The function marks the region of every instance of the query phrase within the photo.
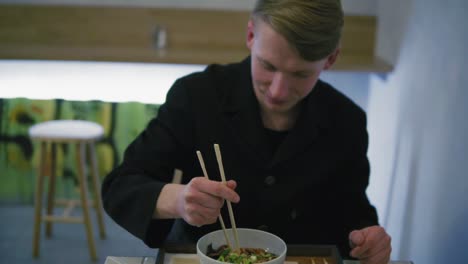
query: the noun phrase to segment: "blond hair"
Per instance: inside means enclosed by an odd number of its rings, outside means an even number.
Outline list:
[[[303,59],[310,61],[314,61],[322,59],[328,56],[338,47],[344,22],[344,16],[340,0],[258,0],[252,13],[252,19],[261,19],[272,27],[275,31],[283,36],[298,52]]]

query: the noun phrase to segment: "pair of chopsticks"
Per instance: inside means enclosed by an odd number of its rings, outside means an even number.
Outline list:
[[[229,215],[235,240],[235,244],[236,248],[232,248],[226,229],[221,213],[218,217],[223,230],[227,245],[234,250],[240,249],[238,235],[234,216],[231,203],[230,201],[226,201],[227,203]],[[226,180],[222,160],[221,152],[218,144],[214,144],[214,148],[220,172],[221,178],[223,183],[226,184]],[[204,174],[205,178],[209,179],[208,174],[205,167],[204,161],[202,155],[200,151],[196,151],[198,158],[200,164]]]

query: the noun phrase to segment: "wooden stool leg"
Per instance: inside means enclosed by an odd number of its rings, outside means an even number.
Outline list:
[[[47,204],[47,215],[53,215],[54,204],[55,196],[54,198],[55,193],[56,177],[56,151],[57,143],[51,143],[51,161],[49,182],[49,186]],[[52,233],[52,222],[47,220],[46,225],[46,237],[50,237]]]
[[[43,182],[45,174],[46,160],[46,154],[47,156],[46,147],[46,142],[40,142],[39,149],[40,153],[39,168],[37,174],[36,188],[35,199],[35,217],[34,221],[33,244],[33,257],[36,258],[39,256],[40,236],[40,230],[42,218],[42,202]]]
[[[92,224],[90,218],[89,208],[87,194],[87,189],[86,166],[85,162],[86,160],[86,143],[77,143],[76,146],[77,168],[78,174],[80,193],[84,224],[85,224],[88,243],[90,255],[92,260],[95,261],[97,260],[96,250],[94,242],[93,234],[92,229]]]
[[[103,214],[103,209],[101,197],[100,186],[100,182],[98,170],[98,165],[96,155],[96,151],[95,147],[94,142],[88,144],[89,155],[88,156],[90,160],[91,168],[92,182],[94,193],[94,206],[96,210],[99,230],[101,239],[104,239],[106,236]]]

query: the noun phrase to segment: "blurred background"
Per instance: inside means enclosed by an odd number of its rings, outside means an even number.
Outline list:
[[[102,178],[120,161],[124,149],[156,113],[172,83],[179,77],[203,69],[207,64],[239,61],[249,54],[245,46],[245,27],[254,0],[162,0],[158,1],[144,0],[0,0],[0,259],[2,263],[88,263],[89,259],[83,227],[58,224],[53,239],[41,241],[41,259],[35,260],[31,255],[35,174],[38,162],[37,149],[26,133],[31,125],[53,119],[83,119],[97,122],[104,127],[105,137],[97,146],[100,174]],[[334,67],[322,75],[322,79],[329,82],[351,98],[367,112],[370,143],[368,155],[371,163],[371,179],[367,194],[378,210],[380,222],[393,238],[392,260],[413,260],[416,264],[465,263],[468,257],[465,246],[468,242],[468,208],[467,202],[468,182],[468,57],[467,2],[463,0],[342,0],[346,16],[341,56]],[[149,249],[107,218],[108,240],[96,240],[100,264],[110,255],[133,256],[154,255],[156,251]],[[65,148],[58,151],[59,196],[76,197],[75,167],[70,151]]]

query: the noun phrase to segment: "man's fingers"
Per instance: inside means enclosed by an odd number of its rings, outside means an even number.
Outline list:
[[[184,216],[184,220],[188,223],[195,226],[201,226],[203,225],[215,223],[219,214],[220,214],[220,210],[219,209],[207,208],[195,203],[187,203],[185,206],[185,210],[186,214]]]
[[[356,246],[355,248],[351,250],[350,255],[356,258],[363,258],[368,250],[369,248],[366,246]]]
[[[387,237],[382,238],[376,242],[374,246],[369,250],[364,253],[360,256],[365,258],[370,257],[374,255],[389,256],[391,252],[391,240],[390,236],[385,236]]]
[[[186,222],[192,225],[199,226],[215,223],[222,207],[225,199],[234,202],[239,202],[239,195],[234,190],[236,186],[236,181],[231,181],[224,183],[210,180],[203,177],[195,177],[185,187],[181,195],[181,212],[180,214]]]
[[[235,181],[229,181],[229,186],[221,182],[213,181],[207,179],[202,177],[198,177],[193,179],[189,184],[200,191],[211,195],[216,196],[229,201],[237,203],[240,199],[239,195],[230,187],[235,187],[236,185]]]
[[[351,248],[353,248],[357,246],[360,246],[363,242],[364,244],[365,239],[364,235],[362,232],[362,231],[355,230],[350,233],[349,238]]]
[[[382,227],[378,226],[373,226],[351,232],[349,236],[350,244],[352,243],[356,246],[351,250],[350,255],[359,259],[362,264],[376,264],[387,263],[391,252],[391,238]]]
[[[215,181],[211,182],[213,190],[213,194],[224,199],[235,203],[239,202],[240,198],[238,194],[233,190],[236,186],[236,185],[235,181],[230,180],[232,181],[225,182],[227,183],[225,184],[221,182],[217,182]]]
[[[352,249],[350,253],[351,256],[358,258],[362,256],[368,249],[368,246],[365,240],[367,240],[366,239],[362,231],[355,230],[350,233],[349,238],[350,245]]]
[[[235,190],[237,186],[237,185],[236,181],[232,180],[230,180],[226,182],[226,186],[233,190]]]
[[[202,214],[196,213],[189,216],[185,219],[184,220],[189,224],[193,226],[200,227],[204,225],[215,223],[217,218],[208,218]]]
[[[187,192],[186,196],[185,198],[187,203],[191,204],[192,203],[197,204],[203,207],[215,209],[220,209],[223,205],[224,201],[222,198],[206,193],[198,191],[194,191],[190,192]]]

